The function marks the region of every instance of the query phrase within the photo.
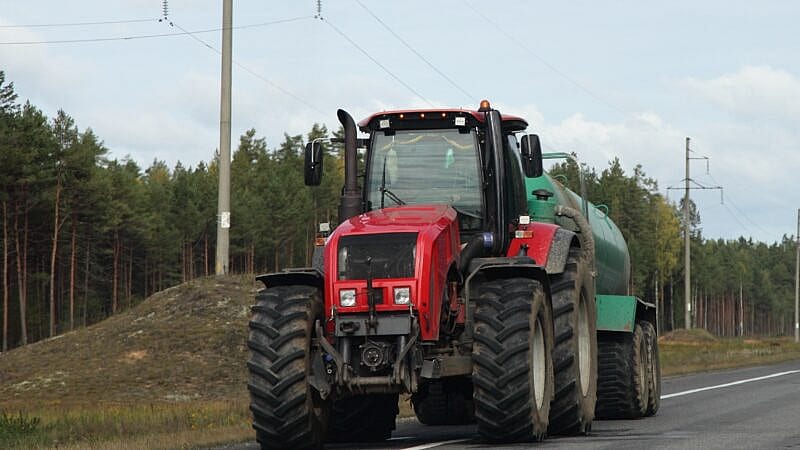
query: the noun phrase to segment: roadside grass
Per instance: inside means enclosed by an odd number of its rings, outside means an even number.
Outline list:
[[[28,427],[11,426],[0,419],[0,448],[9,449],[55,448],[64,449],[109,449],[114,448],[157,449],[193,448],[252,439],[253,433],[246,401],[226,402],[222,401],[206,402],[193,401],[179,404],[76,405],[58,405],[47,407],[19,408],[15,413],[0,417],[9,417],[19,423],[36,424]]]
[[[681,330],[667,334],[659,338],[660,359],[663,376],[668,376],[782,362],[790,360],[800,359],[800,344],[795,344],[791,338],[717,338],[703,329],[687,331]]]

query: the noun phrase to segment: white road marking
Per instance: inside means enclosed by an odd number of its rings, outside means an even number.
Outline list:
[[[800,373],[800,370],[791,370],[789,371],[781,372],[754,378],[746,379],[718,385],[699,388],[671,394],[663,395],[659,398],[665,399],[682,396],[704,391],[722,388],[757,381],[798,373]]]
[[[409,447],[401,450],[424,450],[444,445],[452,444],[469,441],[469,439],[455,439],[457,440],[452,440],[436,442],[427,444],[417,445],[419,446]]]

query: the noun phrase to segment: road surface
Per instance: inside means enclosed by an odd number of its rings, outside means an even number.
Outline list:
[[[684,449],[800,449],[800,360],[781,364],[667,378],[663,379],[661,408],[656,416],[638,420],[594,421],[590,436],[552,437],[543,442],[536,443],[505,445],[487,444],[480,441],[473,426],[453,426],[431,427],[422,425],[414,420],[400,420],[391,440],[375,445],[346,444],[328,445],[327,449],[339,449],[448,450],[465,448],[476,449],[574,448],[579,449]],[[226,449],[247,450],[258,449],[257,443],[221,447]]]

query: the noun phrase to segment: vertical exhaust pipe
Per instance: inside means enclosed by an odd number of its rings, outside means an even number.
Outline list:
[[[351,115],[342,109],[337,110],[337,116],[344,129],[345,140],[345,182],[339,207],[338,216],[340,223],[362,212],[362,196],[357,184],[357,148],[356,125]]]

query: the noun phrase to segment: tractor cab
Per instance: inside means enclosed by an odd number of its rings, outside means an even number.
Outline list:
[[[520,216],[527,215],[527,199],[523,171],[523,159],[531,166],[542,163],[530,154],[530,146],[525,146],[529,156],[520,158],[520,146],[515,134],[527,128],[526,120],[514,116],[500,115],[485,99],[477,111],[458,109],[389,111],[375,114],[358,123],[359,130],[370,135],[368,139],[352,139],[356,144],[366,148],[365,168],[363,188],[353,187],[349,190],[360,197],[356,203],[353,195],[347,197],[348,185],[346,180],[339,221],[362,213],[406,205],[448,205],[457,212],[461,243],[483,233],[491,233],[492,254],[499,255],[506,248]],[[340,110],[340,118],[347,133],[349,115]],[[314,164],[307,164],[306,180],[313,179]],[[306,151],[312,155],[317,151],[310,143]],[[307,156],[306,162],[314,160]]]

